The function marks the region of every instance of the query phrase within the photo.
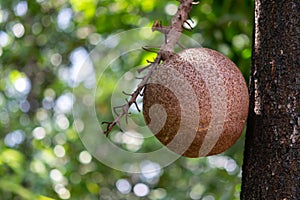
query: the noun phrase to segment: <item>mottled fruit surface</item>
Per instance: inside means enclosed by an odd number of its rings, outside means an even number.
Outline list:
[[[244,79],[241,73],[234,63],[219,52],[205,48],[193,48],[184,50],[164,62],[153,73],[149,82],[145,88],[143,102],[143,112],[145,120],[149,128],[162,144],[172,151],[184,156],[191,157],[198,157],[212,155],[220,153],[226,150],[235,143],[242,133],[248,113],[249,96],[247,87]]]

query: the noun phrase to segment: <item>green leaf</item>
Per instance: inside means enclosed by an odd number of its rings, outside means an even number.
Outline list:
[[[24,199],[33,200],[52,200],[54,199],[49,197],[37,195],[29,190],[14,182],[6,178],[7,179],[4,179],[0,180],[0,186],[1,190],[2,190],[6,191],[11,192],[18,195]]]
[[[6,164],[7,165],[13,169],[17,174],[22,175],[24,172],[24,165],[23,167],[24,161],[24,155],[18,151],[16,150],[10,149],[6,149],[2,151],[0,155],[0,165]]]

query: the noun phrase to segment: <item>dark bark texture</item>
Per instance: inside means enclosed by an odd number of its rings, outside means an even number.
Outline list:
[[[245,146],[243,170],[241,199],[246,200],[280,200],[300,200],[300,194],[300,95],[300,0],[255,0],[255,20],[253,44],[252,67],[250,81],[250,103]]]

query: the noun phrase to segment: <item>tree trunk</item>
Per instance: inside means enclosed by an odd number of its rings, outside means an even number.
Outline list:
[[[242,183],[241,199],[246,200],[268,200],[279,199],[281,200],[300,199],[300,101],[300,0],[255,0],[255,19],[253,49],[251,77],[250,78],[250,103],[245,146]]]

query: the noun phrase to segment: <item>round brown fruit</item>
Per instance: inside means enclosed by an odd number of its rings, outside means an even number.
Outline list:
[[[146,86],[144,91],[143,104],[143,114],[147,125],[160,142],[172,151],[184,156],[191,157],[197,157],[213,155],[223,152],[233,145],[240,136],[243,130],[248,113],[249,96],[247,87],[244,79],[241,73],[234,63],[222,54],[213,50],[205,48],[191,48],[182,51],[162,63],[153,73],[150,80]]]

